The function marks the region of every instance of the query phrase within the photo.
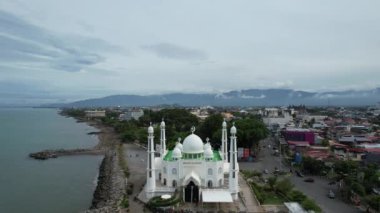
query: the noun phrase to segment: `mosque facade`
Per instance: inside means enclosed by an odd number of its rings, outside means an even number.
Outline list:
[[[179,138],[174,149],[170,150],[166,150],[166,145],[165,122],[163,120],[160,125],[160,137],[159,154],[158,158],[154,146],[154,130],[151,124],[148,129],[147,183],[144,190],[148,199],[160,195],[177,190],[183,194],[183,198],[185,202],[198,202],[202,200],[209,199],[210,193],[213,197],[210,199],[215,199],[215,195],[221,199],[226,199],[237,200],[239,191],[238,180],[239,167],[237,162],[236,127],[232,126],[230,130],[230,142],[228,143],[227,132],[227,125],[225,121],[222,124],[222,138],[220,150],[214,150],[211,145],[208,138],[204,142],[198,135],[194,134],[195,128],[193,127],[190,135],[185,138],[182,144]],[[230,147],[228,154],[228,144]]]

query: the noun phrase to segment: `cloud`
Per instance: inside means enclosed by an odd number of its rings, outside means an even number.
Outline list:
[[[244,95],[244,94],[240,96],[241,98],[246,99],[262,99],[266,98],[266,95],[262,94],[260,96],[256,96]]]
[[[121,48],[111,45],[100,39],[68,35],[66,36],[58,35],[43,28],[34,25],[10,13],[0,10],[0,63],[19,62],[23,63],[40,62],[44,63],[46,67],[56,70],[60,70],[70,72],[77,72],[86,67],[97,64],[107,59],[99,53],[101,52],[120,51]],[[17,66],[17,64],[12,65]]]
[[[150,51],[154,53],[159,57],[164,58],[176,59],[181,60],[203,60],[207,59],[207,58],[206,54],[202,51],[201,50],[193,49],[169,43],[157,43],[159,44],[141,46],[144,49]]]

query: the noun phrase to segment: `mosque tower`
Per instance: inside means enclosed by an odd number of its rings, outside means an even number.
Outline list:
[[[165,123],[163,119],[160,126],[161,133],[160,136],[160,157],[163,158],[165,156],[166,152],[166,142],[165,127]]]
[[[147,176],[146,189],[145,187],[146,193],[146,197],[149,199],[153,197],[156,186],[155,177],[155,169],[154,160],[155,156],[154,143],[154,130],[152,126],[152,124],[151,123],[148,129],[148,147],[147,151],[148,155],[147,164]]]
[[[230,140],[230,158],[229,177],[229,190],[231,194],[233,199],[236,200],[238,199],[239,186],[238,185],[238,177],[239,167],[237,161],[237,141],[236,136],[237,130],[234,124],[231,128],[230,133],[231,133]]]
[[[227,124],[225,120],[224,119],[222,126],[222,144],[221,148],[222,152],[222,157],[225,163],[228,163],[228,149],[227,140],[228,142],[227,135]]]

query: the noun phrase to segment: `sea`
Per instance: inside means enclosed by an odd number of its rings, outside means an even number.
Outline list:
[[[9,213],[37,212],[42,213],[60,213],[81,212],[89,208],[96,185],[99,167],[103,156],[65,156],[43,161],[29,158],[27,154],[48,149],[57,149],[62,148],[69,149],[94,147],[98,142],[97,135],[86,134],[98,130],[83,123],[79,123],[74,119],[59,115],[57,109],[19,108],[0,108],[0,212]]]

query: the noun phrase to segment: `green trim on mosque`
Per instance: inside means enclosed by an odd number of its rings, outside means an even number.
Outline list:
[[[180,159],[191,160],[205,160],[203,153],[192,154],[186,153],[182,153],[182,158]],[[217,161],[222,161],[222,158],[219,152],[219,151],[214,150],[213,153],[213,157],[210,161],[216,162]],[[174,161],[173,156],[173,150],[169,150],[166,155],[165,155],[163,160],[166,161]]]

